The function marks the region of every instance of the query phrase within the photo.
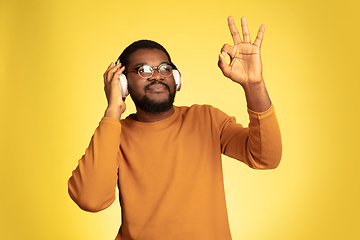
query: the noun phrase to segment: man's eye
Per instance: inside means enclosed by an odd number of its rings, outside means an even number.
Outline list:
[[[152,72],[152,67],[147,65],[145,65],[139,68],[139,72]]]
[[[167,72],[171,72],[172,71],[172,67],[169,65],[165,65],[161,66],[159,70]]]

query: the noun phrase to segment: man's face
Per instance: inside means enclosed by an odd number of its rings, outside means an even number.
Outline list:
[[[136,71],[131,71],[143,64],[148,64],[154,67],[158,67],[161,63],[169,63],[169,60],[167,56],[163,51],[156,49],[140,49],[130,55],[130,61],[127,67],[128,90],[132,99],[137,107],[145,111],[153,113],[162,112],[166,111],[172,108],[172,105],[174,101],[176,90],[175,81],[173,75],[166,77],[161,76],[157,70],[154,70],[154,74],[149,78],[142,78]]]

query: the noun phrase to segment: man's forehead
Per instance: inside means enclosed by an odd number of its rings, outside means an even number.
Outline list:
[[[129,60],[129,65],[135,65],[141,63],[148,63],[153,62],[157,63],[168,62],[169,60],[166,54],[162,51],[158,49],[139,49],[130,55]]]

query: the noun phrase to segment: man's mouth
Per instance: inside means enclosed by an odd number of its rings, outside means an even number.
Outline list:
[[[169,91],[170,93],[170,89],[168,85],[162,82],[158,81],[155,81],[151,83],[145,87],[145,91],[149,90],[154,91],[163,91],[165,89]]]

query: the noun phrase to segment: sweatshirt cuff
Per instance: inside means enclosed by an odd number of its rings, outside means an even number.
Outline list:
[[[273,104],[271,104],[270,108],[263,112],[257,112],[253,111],[248,108],[248,113],[251,118],[262,119],[266,118],[274,114],[275,111],[274,108]]]
[[[120,122],[113,118],[109,117],[103,117],[100,122],[99,125],[104,123],[106,124],[110,124],[121,130],[121,126]]]

